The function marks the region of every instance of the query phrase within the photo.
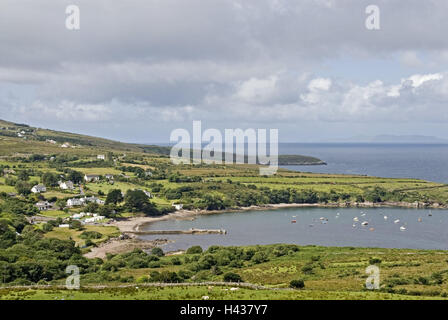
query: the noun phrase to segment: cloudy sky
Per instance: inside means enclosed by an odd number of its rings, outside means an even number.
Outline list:
[[[168,142],[171,130],[178,128],[191,129],[193,120],[202,120],[203,128],[278,128],[281,142],[330,141],[360,135],[430,135],[448,138],[447,122],[448,118],[448,2],[439,0],[187,0],[129,0],[125,1],[97,0],[0,0],[0,118],[41,127],[89,134],[132,142]],[[66,5],[77,4],[80,10],[80,30],[68,30],[65,25]],[[375,3],[380,9],[380,30],[367,30],[365,7]]]

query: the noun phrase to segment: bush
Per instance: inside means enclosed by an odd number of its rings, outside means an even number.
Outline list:
[[[158,247],[156,247],[151,250],[151,254],[156,255],[154,256],[160,257],[164,256],[164,253],[162,249]]]
[[[100,239],[102,236],[102,234],[96,231],[83,231],[85,232],[81,233],[79,237],[83,239]]]
[[[383,261],[381,259],[377,258],[373,258],[375,257],[369,259],[370,266],[371,265],[379,264]]]
[[[291,281],[289,286],[292,288],[297,289],[301,289],[305,287],[304,281],[301,279],[296,279]]]
[[[188,249],[187,248],[186,254],[200,254],[204,251],[203,250],[200,246],[193,246]]]
[[[232,272],[229,272],[225,274],[224,273],[223,280],[226,282],[241,282],[243,281],[240,275]]]

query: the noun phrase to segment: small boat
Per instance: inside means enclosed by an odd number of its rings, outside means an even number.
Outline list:
[[[398,219],[393,222],[396,224],[400,222],[401,221]]]
[[[422,222],[422,218],[420,216],[418,219],[418,222]]]
[[[352,227],[355,228],[356,226],[356,224],[353,224]]]
[[[296,223],[298,221],[294,220],[291,220],[291,223]]]
[[[359,221],[358,217],[354,217],[353,220],[354,222],[358,222]]]
[[[360,215],[363,217],[367,215],[364,213]]]
[[[384,216],[384,220],[387,220],[389,218],[386,216]]]
[[[314,225],[313,224],[309,224],[309,227],[313,227]]]
[[[406,227],[402,226],[400,228],[401,231],[405,231],[406,229]]]
[[[369,231],[373,231],[376,230],[372,227],[373,228],[369,228]]]
[[[365,222],[360,223],[364,226],[368,225],[368,222],[367,221],[363,221]]]
[[[428,216],[432,216],[432,212],[430,211],[428,215]]]
[[[322,221],[328,221],[328,218],[322,217],[319,219]]]

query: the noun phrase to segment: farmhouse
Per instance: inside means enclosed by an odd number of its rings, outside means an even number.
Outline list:
[[[69,207],[78,206],[82,206],[84,203],[81,199],[77,198],[71,198],[73,199],[68,199],[67,202],[67,206]]]
[[[40,211],[45,211],[51,209],[52,205],[47,201],[39,201],[41,202],[37,202],[35,205],[39,210]]]
[[[174,204],[173,202],[172,206],[177,210],[181,210],[183,208],[183,204]]]
[[[113,180],[114,178],[115,177],[111,174],[106,174],[105,177],[107,180]]]
[[[84,177],[84,179],[86,182],[99,181],[100,177],[99,175],[87,175],[87,173]]]
[[[59,187],[64,190],[72,190],[74,189],[74,185],[72,181],[67,181],[65,182],[61,182],[59,183]]]
[[[97,159],[100,160],[105,160],[105,155],[101,154],[99,155],[97,155]]]
[[[46,192],[46,187],[43,185],[39,185],[41,184],[37,185],[36,185],[32,187],[31,192],[36,193],[41,193]]]

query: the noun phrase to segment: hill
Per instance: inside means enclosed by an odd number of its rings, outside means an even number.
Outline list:
[[[165,146],[138,144],[126,143],[102,138],[79,134],[32,127],[26,124],[16,123],[0,120],[0,156],[19,154],[45,153],[48,154],[73,152],[86,154],[102,152],[126,152],[143,153],[164,156],[169,156],[171,148]],[[327,163],[317,158],[308,156],[296,155],[279,155],[279,165],[322,165]]]

